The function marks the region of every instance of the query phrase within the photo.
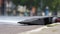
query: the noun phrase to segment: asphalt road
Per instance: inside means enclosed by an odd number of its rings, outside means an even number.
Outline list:
[[[4,24],[0,24],[0,34],[16,34],[27,31],[31,30],[42,27],[44,25],[19,25],[21,26],[17,25],[12,25]]]

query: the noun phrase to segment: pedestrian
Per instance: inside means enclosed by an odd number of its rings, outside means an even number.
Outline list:
[[[45,16],[49,16],[49,8],[50,7],[46,6],[45,11]]]
[[[10,15],[14,12],[11,11],[15,8],[15,6],[12,2],[11,0],[6,0],[5,3],[6,10],[5,15]]]

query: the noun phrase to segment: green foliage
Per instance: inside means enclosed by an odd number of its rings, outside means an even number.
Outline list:
[[[55,0],[52,2],[52,6],[53,10],[56,10],[58,7],[60,3],[60,0]]]
[[[47,6],[49,6],[50,10],[57,10],[57,8],[58,8],[60,4],[60,0],[43,0],[43,5],[44,3],[43,7],[44,5],[43,9],[44,8]]]
[[[12,0],[14,4],[15,2],[16,5],[20,4],[24,5],[22,4],[30,5],[37,6],[40,0]]]
[[[50,6],[48,7],[52,10],[56,10],[60,4],[60,0],[16,0],[12,0],[14,4],[15,2],[16,5],[20,4],[21,5],[25,5],[30,6],[30,5],[39,7],[38,6],[40,5],[38,4],[42,2],[41,1],[43,2],[43,8],[47,7],[45,6]]]
[[[43,0],[43,9],[47,6],[49,6],[50,9],[52,9],[52,5],[51,5],[53,1],[54,0]]]
[[[12,0],[14,4],[19,5],[19,4],[23,5],[29,0]]]

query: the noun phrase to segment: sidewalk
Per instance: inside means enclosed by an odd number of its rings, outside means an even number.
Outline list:
[[[31,31],[20,33],[18,34],[60,34],[60,22],[59,24],[55,23],[57,24],[48,25],[44,28],[40,30],[40,29],[37,31],[32,31],[31,33]],[[46,27],[49,26],[51,27]]]

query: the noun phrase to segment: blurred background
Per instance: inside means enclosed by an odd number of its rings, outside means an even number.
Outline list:
[[[0,16],[60,16],[60,0],[0,0]]]

